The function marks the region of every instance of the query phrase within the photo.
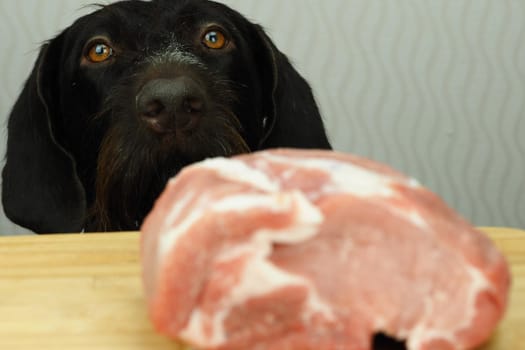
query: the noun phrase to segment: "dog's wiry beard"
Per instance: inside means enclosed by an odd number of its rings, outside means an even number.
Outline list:
[[[96,180],[96,199],[91,212],[88,228],[100,231],[127,230],[136,230],[151,208],[155,200],[162,191],[169,178],[176,175],[184,166],[207,158],[221,156],[227,157],[237,154],[249,152],[250,150],[240,133],[240,127],[236,118],[217,107],[215,115],[206,116],[199,127],[194,133],[178,138],[176,133],[159,136],[129,123],[116,124],[111,127],[103,141],[98,160]]]

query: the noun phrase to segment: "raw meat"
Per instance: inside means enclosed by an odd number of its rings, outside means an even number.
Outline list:
[[[509,271],[504,259],[487,238],[462,219],[436,196],[412,180],[386,166],[361,158],[329,151],[274,150],[240,156],[230,159],[210,159],[187,168],[169,183],[142,227],[143,278],[152,321],[159,331],[201,349],[269,349],[370,350],[373,336],[380,332],[405,341],[409,350],[471,349],[486,341],[504,313],[510,281]]]

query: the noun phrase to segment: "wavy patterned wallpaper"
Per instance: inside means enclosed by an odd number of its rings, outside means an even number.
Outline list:
[[[283,0],[229,0],[224,1],[265,26],[280,48],[292,58],[298,68],[312,84],[322,109],[333,144],[338,150],[351,151],[389,164],[415,177],[443,197],[452,206],[477,225],[499,225],[525,228],[525,2],[521,0]],[[78,9],[93,1],[85,0],[0,0],[0,69],[4,90],[0,97],[0,117],[4,120],[32,65],[37,52],[38,43],[50,37],[88,9]],[[1,217],[0,232],[22,232]],[[1,149],[4,153],[5,134],[3,130]]]

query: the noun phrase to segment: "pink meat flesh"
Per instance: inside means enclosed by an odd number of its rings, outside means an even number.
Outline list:
[[[269,349],[370,350],[373,336],[379,332],[405,341],[409,350],[472,349],[486,341],[504,313],[510,281],[509,271],[504,259],[487,238],[462,219],[439,198],[416,182],[385,166],[365,159],[329,151],[274,150],[239,156],[231,159],[215,158],[188,167],[169,183],[142,227],[143,278],[152,321],[159,331],[201,349]]]

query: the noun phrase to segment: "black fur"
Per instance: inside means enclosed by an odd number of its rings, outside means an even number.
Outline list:
[[[40,233],[59,232],[136,230],[168,180],[186,165],[212,156],[226,156],[274,147],[330,148],[319,112],[309,86],[267,36],[261,28],[226,6],[206,0],[158,0],[153,2],[124,1],[103,7],[79,20],[43,46],[34,68],[9,118],[6,164],[3,171],[2,198],[6,214],[13,222]],[[168,122],[149,124],[150,104],[167,90],[166,100],[177,100],[183,93],[184,103],[173,102],[190,108],[184,113],[174,107]],[[100,64],[86,59],[88,43],[100,36],[113,47],[113,56]],[[206,47],[201,40],[206,28],[218,28],[226,33],[228,46],[216,50]],[[181,77],[191,82],[181,88],[181,94],[169,92],[170,88]],[[187,86],[198,96],[197,103],[189,103]],[[162,116],[154,110],[155,122]],[[166,87],[159,88],[157,82],[166,83]],[[179,124],[192,127],[180,128]]]

